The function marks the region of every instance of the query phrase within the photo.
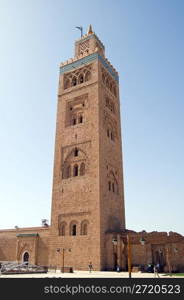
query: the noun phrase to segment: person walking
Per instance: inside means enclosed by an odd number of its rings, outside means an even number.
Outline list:
[[[160,277],[158,273],[158,269],[157,265],[154,265],[154,277],[158,277],[159,278]]]
[[[92,263],[93,262],[90,262],[88,266],[89,268],[89,269],[90,274],[93,268]]]

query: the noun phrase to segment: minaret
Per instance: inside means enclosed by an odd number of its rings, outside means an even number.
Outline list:
[[[108,232],[125,230],[124,200],[122,162],[119,91],[119,85],[118,74],[105,56],[105,47],[93,31],[90,24],[87,34],[75,42],[75,56],[64,63],[60,67],[56,132],[54,167],[51,223],[52,237],[50,263],[59,264],[55,248],[60,247],[71,250],[65,257],[66,264],[76,269],[87,269],[88,263],[92,261],[94,269],[101,270],[106,268],[106,255],[105,242]]]

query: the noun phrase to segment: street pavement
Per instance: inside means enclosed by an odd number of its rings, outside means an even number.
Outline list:
[[[96,271],[92,271],[91,273],[88,271],[75,271],[72,273],[62,273],[58,271],[55,272],[51,272],[39,274],[20,274],[6,275],[2,274],[1,273],[0,278],[128,278],[129,276],[128,272],[120,272]],[[159,278],[155,277],[154,273],[133,272],[132,274],[132,278]],[[161,278],[184,278],[184,277],[172,276],[159,273],[159,277]]]

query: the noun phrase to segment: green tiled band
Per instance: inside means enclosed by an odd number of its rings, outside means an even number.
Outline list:
[[[64,66],[60,67],[60,74],[64,74],[64,73],[69,71],[74,70],[74,69],[84,65],[85,64],[89,63],[94,60],[97,59],[99,59],[105,68],[110,72],[113,77],[117,82],[119,81],[119,77],[118,76],[113,70],[109,64],[97,53],[94,53],[90,55],[82,58],[74,62],[68,64]]]

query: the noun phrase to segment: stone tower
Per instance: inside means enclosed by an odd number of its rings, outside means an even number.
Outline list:
[[[105,48],[90,26],[87,34],[75,42],[75,57],[60,65],[56,134],[52,202],[50,250],[50,264],[61,265],[61,258],[55,249],[65,249],[65,265],[71,266],[75,269],[87,269],[89,262],[93,262],[93,268],[97,270],[105,270],[107,262],[106,235],[112,232],[119,232],[125,229],[124,198],[122,163],[120,112],[118,74],[105,56]]]

